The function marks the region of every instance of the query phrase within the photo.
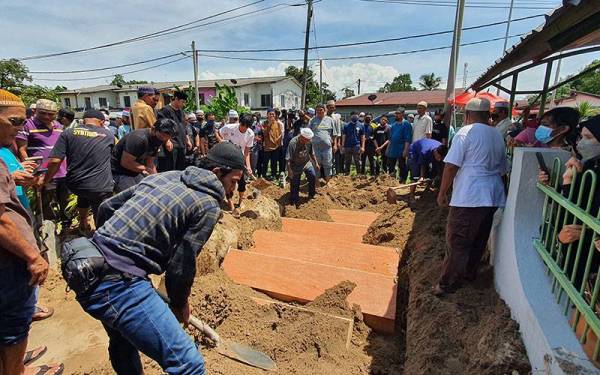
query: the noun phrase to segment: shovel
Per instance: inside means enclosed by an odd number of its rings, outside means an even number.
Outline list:
[[[387,202],[390,204],[396,204],[398,199],[397,192],[401,190],[402,189],[420,185],[431,181],[431,179],[425,179],[425,180],[408,184],[403,185],[398,187],[391,187],[387,190],[386,195]]]
[[[264,353],[257,351],[246,345],[221,338],[216,331],[203,321],[190,314],[189,323],[197,329],[208,338],[215,343],[215,347],[218,353],[224,356],[250,366],[269,371],[273,371],[277,369],[276,363]],[[169,297],[159,290],[156,290],[160,297],[168,304],[170,303]]]

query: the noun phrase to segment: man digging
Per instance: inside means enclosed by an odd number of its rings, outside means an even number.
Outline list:
[[[76,292],[78,301],[86,312],[102,322],[109,337],[109,353],[113,370],[120,375],[143,374],[139,350],[157,362],[167,374],[205,374],[203,357],[179,323],[188,324],[190,313],[188,299],[196,271],[196,257],[211,234],[221,214],[220,206],[226,195],[231,193],[241,178],[246,165],[244,158],[238,147],[226,141],[214,146],[198,164],[200,168],[191,166],[182,171],[170,171],[146,177],[138,184],[105,201],[100,207],[98,218],[98,228],[92,239],[78,238],[65,244],[62,250],[63,274],[70,288]],[[151,285],[148,274],[164,274],[170,309]]]
[[[299,135],[292,139],[288,147],[286,156],[288,175],[291,181],[290,186],[290,204],[299,206],[299,196],[300,184],[302,173],[304,173],[308,181],[309,199],[312,199],[316,193],[316,188],[317,174],[315,170],[319,171],[319,165],[316,159],[312,146],[311,141],[315,134],[309,128],[302,128]]]

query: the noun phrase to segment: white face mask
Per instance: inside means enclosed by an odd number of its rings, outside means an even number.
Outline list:
[[[584,139],[586,138],[580,140],[577,144],[577,150],[582,157],[583,162],[593,159],[598,156],[600,156],[600,143],[595,142],[590,139]]]

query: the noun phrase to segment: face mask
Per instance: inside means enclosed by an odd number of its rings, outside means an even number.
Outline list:
[[[546,144],[550,142],[554,137],[552,135],[553,129],[549,127],[542,125],[540,125],[536,130],[535,134],[535,138],[540,142],[544,144]]]
[[[209,120],[208,122],[207,120],[207,125],[212,126],[214,125],[215,121],[213,120]]]
[[[590,139],[581,139],[578,143],[576,148],[579,153],[582,157],[583,162],[590,160],[600,155],[600,143],[595,143]]]
[[[352,116],[351,119],[352,122],[357,122],[359,118],[358,116]]]

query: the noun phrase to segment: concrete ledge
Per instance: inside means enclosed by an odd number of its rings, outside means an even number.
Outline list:
[[[510,308],[513,318],[519,323],[522,336],[532,368],[532,373],[541,372],[556,374],[573,374],[573,368],[577,374],[598,374],[600,371],[591,364],[568,323],[568,319],[562,312],[564,305],[558,305],[551,291],[551,280],[546,274],[546,268],[533,246],[533,239],[539,237],[544,200],[544,196],[536,187],[538,168],[535,152],[542,152],[547,166],[551,169],[554,158],[558,156],[564,161],[570,156],[567,152],[547,149],[516,148],[513,157],[513,166],[507,204],[500,223],[494,230],[492,248],[494,259],[495,287]]]

